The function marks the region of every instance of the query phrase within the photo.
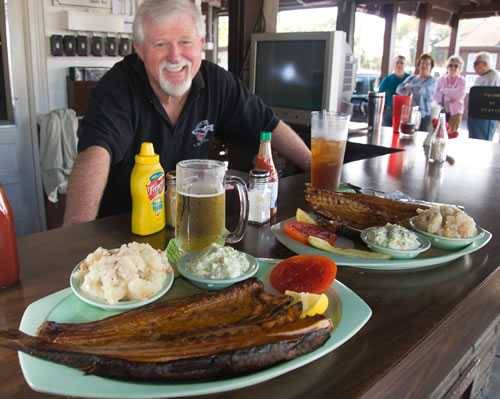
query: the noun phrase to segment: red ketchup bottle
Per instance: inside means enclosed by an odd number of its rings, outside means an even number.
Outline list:
[[[16,237],[12,210],[5,191],[0,184],[0,257],[1,261],[0,266],[0,287],[6,287],[14,284],[19,281],[19,264],[16,241]]]
[[[260,135],[260,145],[256,160],[255,168],[268,171],[270,174],[269,181],[268,183],[270,188],[271,194],[271,217],[277,213],[278,182],[278,174],[273,160],[271,148],[271,144],[272,132],[267,131],[263,131]]]

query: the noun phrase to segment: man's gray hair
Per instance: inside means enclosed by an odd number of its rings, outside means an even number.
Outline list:
[[[489,53],[485,52],[481,52],[476,55],[475,63],[476,62],[484,62],[487,66],[489,69],[491,66],[491,58]]]
[[[194,22],[196,31],[200,37],[205,38],[205,25],[203,17],[200,10],[194,2],[190,0],[144,0],[138,8],[135,16],[133,32],[134,36],[134,41],[138,43],[142,43],[144,39],[144,32],[143,25],[145,20],[149,18],[155,21],[159,21],[164,18],[175,15],[184,14],[190,15]]]

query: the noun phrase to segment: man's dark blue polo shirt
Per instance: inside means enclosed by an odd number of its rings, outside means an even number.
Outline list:
[[[131,211],[130,176],[134,163],[134,156],[139,150],[140,144],[145,141],[152,141],[165,171],[174,170],[177,162],[184,159],[199,158],[207,158],[210,140],[215,136],[240,140],[242,145],[249,144],[249,148],[254,148],[259,139],[259,133],[263,130],[273,130],[278,123],[278,119],[269,108],[256,96],[251,93],[230,73],[210,62],[203,61],[199,71],[193,80],[190,92],[178,121],[173,125],[150,85],[142,61],[134,54],[117,63],[100,81],[92,93],[88,110],[79,128],[79,141],[78,148],[80,152],[93,145],[104,147],[111,154],[111,169],[99,211],[99,217]]]

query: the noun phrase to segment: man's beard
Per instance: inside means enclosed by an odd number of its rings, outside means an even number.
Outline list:
[[[178,97],[182,96],[187,93],[191,86],[192,82],[191,73],[192,67],[192,63],[187,60],[181,60],[178,64],[173,64],[163,61],[159,66],[159,83],[162,90],[169,96]],[[163,72],[164,69],[169,70],[174,70],[178,68],[183,68],[185,65],[187,68],[187,75],[185,80],[180,83],[175,84],[169,81],[164,77]]]

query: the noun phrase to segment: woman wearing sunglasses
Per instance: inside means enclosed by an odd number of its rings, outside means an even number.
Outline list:
[[[457,132],[461,122],[464,109],[465,87],[466,87],[464,77],[460,75],[464,63],[461,57],[454,55],[449,58],[447,62],[447,73],[438,79],[436,89],[434,96],[435,101],[443,106],[450,129],[449,131],[453,133]]]

